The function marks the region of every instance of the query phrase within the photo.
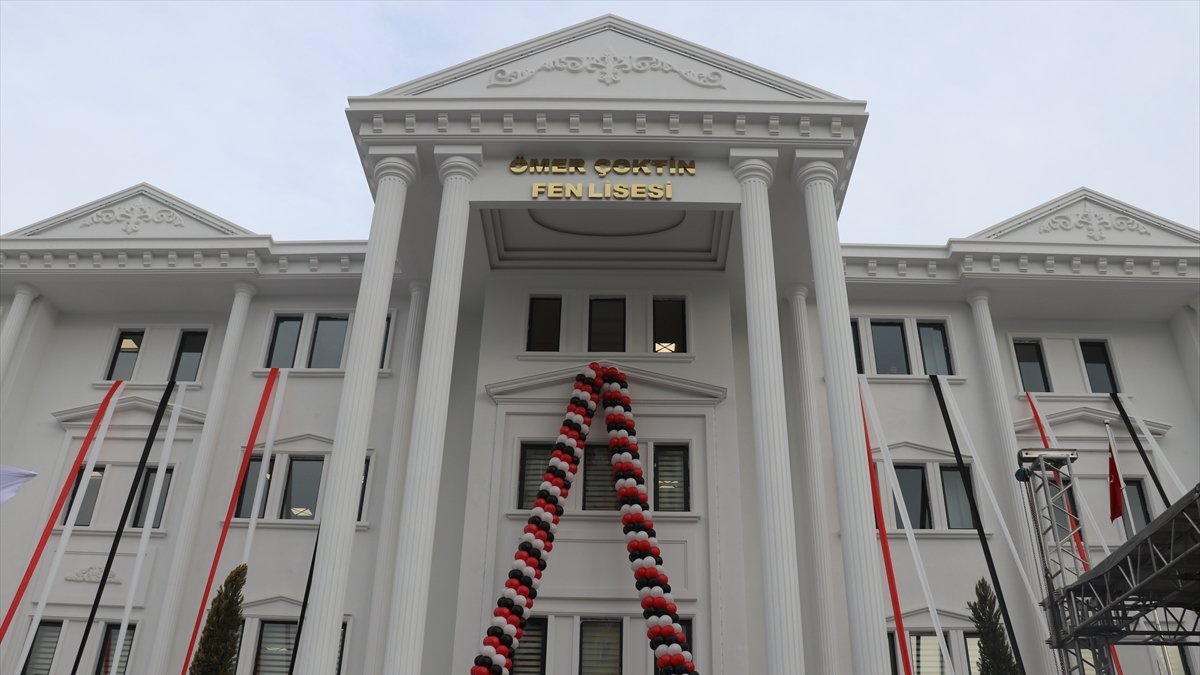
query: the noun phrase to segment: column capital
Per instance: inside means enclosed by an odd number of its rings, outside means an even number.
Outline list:
[[[794,284],[788,288],[791,299],[799,298],[806,301],[809,293],[809,288],[803,284]]]
[[[368,161],[372,163],[370,167],[370,174],[376,183],[386,178],[394,177],[403,181],[406,185],[413,183],[419,174],[419,164],[416,146],[374,146],[368,149],[367,155]]]
[[[14,296],[19,295],[27,295],[31,301],[40,296],[39,290],[35,287],[27,283],[21,282],[14,285]]]
[[[250,297],[254,297],[257,292],[256,286],[244,281],[238,281],[233,284],[233,287],[235,295],[244,295]]]
[[[832,186],[836,186],[838,179],[838,171],[834,165],[824,160],[796,164],[793,176],[794,181],[803,187],[815,181],[822,180],[828,182]]]
[[[732,148],[729,153],[729,164],[736,179],[741,183],[757,178],[764,181],[768,186],[772,183],[774,176],[774,171],[778,161],[778,152],[773,149],[760,149]]]
[[[985,289],[978,289],[969,293],[966,299],[970,305],[975,306],[980,304],[987,305],[990,299],[990,292]]]
[[[434,157],[438,167],[439,178],[443,184],[451,177],[463,177],[470,181],[476,177],[481,168],[483,160],[482,153],[482,147],[478,145],[469,146],[434,146]]]
[[[412,294],[424,293],[428,291],[429,283],[421,280],[413,280],[409,282],[408,287],[411,295]]]

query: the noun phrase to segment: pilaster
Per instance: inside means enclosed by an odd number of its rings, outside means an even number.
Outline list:
[[[409,675],[421,675],[430,576],[452,370],[468,226],[470,185],[482,166],[482,152],[479,146],[436,146],[434,153],[443,187],[436,240],[428,310],[425,323],[409,447],[418,450],[409,453],[405,478],[399,530],[403,535],[403,545],[398,547],[389,639],[381,672]]]
[[[403,216],[408,188],[418,174],[415,151],[381,157],[374,169],[376,184],[375,205],[354,315],[355,329],[350,333],[341,399],[322,499],[321,526],[314,562],[312,586],[303,634],[296,658],[299,673],[325,674],[336,669],[344,602],[354,545],[354,537],[362,469],[364,463],[378,379],[379,362]]]
[[[741,190],[741,224],[745,277],[755,464],[758,486],[757,492],[761,542],[768,672],[802,674],[804,666],[803,632],[799,586],[799,574],[787,428],[773,245],[768,190],[773,178],[777,155],[775,150],[735,150],[730,151],[730,163]]]
[[[865,462],[865,442],[853,351],[847,295],[842,267],[835,198],[838,176],[836,168],[827,161],[802,162],[797,156],[795,179],[803,191],[808,225],[828,401],[828,412],[838,488],[837,493],[846,583],[845,587],[850,630],[853,635],[852,672],[858,675],[889,672],[889,662],[884,618],[882,573],[871,507],[871,493],[868,468]]]

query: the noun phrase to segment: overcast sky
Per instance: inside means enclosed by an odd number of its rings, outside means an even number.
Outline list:
[[[369,94],[539,35],[611,12],[842,95],[867,101],[871,117],[841,220],[843,242],[936,243],[970,234],[1082,185],[1194,228],[1200,223],[1200,3],[753,3],[653,2],[323,3],[11,2],[0,3],[0,231],[7,232],[145,180],[230,220],[278,239],[366,239],[372,204],[345,118],[346,96]]]

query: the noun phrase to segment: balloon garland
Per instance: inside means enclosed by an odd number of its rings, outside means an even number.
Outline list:
[[[597,404],[603,405],[616,490],[627,549],[647,627],[646,633],[658,671],[664,675],[696,675],[695,664],[671,594],[649,507],[626,376],[614,367],[603,367],[593,361],[576,376],[570,402],[520,542],[504,590],[497,602],[479,654],[474,660],[470,675],[510,675],[513,656],[522,638],[553,543],[563,506],[584,456],[586,440]]]

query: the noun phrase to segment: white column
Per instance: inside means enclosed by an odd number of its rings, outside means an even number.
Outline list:
[[[177,617],[181,614],[188,618],[193,618],[199,586],[188,582],[194,555],[197,528],[202,514],[201,506],[210,495],[207,488],[213,460],[224,426],[224,419],[250,304],[257,290],[247,282],[234,283],[234,296],[226,326],[216,371],[208,401],[205,423],[195,448],[178,529],[171,534],[174,545],[167,583],[163,587],[157,625],[146,628],[154,630],[149,673],[174,673],[181,664],[170,659],[182,656],[185,644],[176,638]],[[186,595],[188,604],[180,607]]]
[[[391,633],[381,672],[402,675],[421,675],[430,577],[449,397],[468,224],[470,185],[482,165],[482,152],[478,146],[437,147],[434,152],[443,186],[430,287],[429,306],[425,323],[400,521],[390,624]]]
[[[395,633],[388,623],[398,588],[396,581],[399,575],[395,567],[398,546],[401,499],[400,491],[393,488],[403,483],[412,423],[412,415],[417,379],[421,329],[427,291],[427,285],[416,281],[409,284],[410,301],[401,357],[398,368],[399,380],[392,439],[387,460],[388,467],[382,512],[375,517],[380,535],[375,568],[375,586],[377,590],[372,601],[367,647],[365,673],[383,672],[379,666],[383,657],[384,645]],[[393,362],[393,371],[398,369]]]
[[[789,452],[774,259],[768,191],[773,178],[776,151],[742,151],[735,149],[730,152],[730,161],[741,192],[741,226],[746,294],[746,310],[757,491],[761,542],[767,658],[767,672],[803,675],[804,661],[798,562]]]
[[[990,417],[993,421],[993,428],[988,431],[996,439],[999,465],[1007,471],[1001,473],[1002,477],[1011,477],[1016,468],[1016,457],[1019,447],[1015,435],[1009,396],[1003,374],[1000,355],[990,309],[988,291],[980,290],[971,294],[966,301],[970,304],[985,383]],[[1022,506],[1025,500],[1021,492],[1021,484],[1014,479],[1003,481],[1007,484],[1012,518],[999,516],[1010,522],[1016,520],[1016,535],[1022,542],[1017,547],[1021,558],[1020,563],[1034,580],[1043,578],[1031,548],[1031,525]],[[1054,664],[1049,649],[1045,647],[1043,641],[1046,637],[1036,628],[1032,628],[1037,641],[1028,643],[1036,646],[1038,663],[1045,672],[1053,672]],[[1021,601],[1023,620],[1015,623],[1033,627],[1038,626],[1037,607]]]
[[[0,382],[3,382],[4,377],[8,370],[9,363],[14,352],[32,302],[38,297],[39,293],[37,289],[25,283],[17,283],[14,289],[14,297],[0,330]]]
[[[799,410],[801,449],[804,473],[807,479],[803,487],[807,493],[806,505],[811,528],[812,573],[807,575],[813,582],[818,613],[813,631],[816,637],[816,657],[810,661],[819,673],[844,673],[835,633],[837,621],[832,583],[828,583],[833,576],[833,567],[828,547],[832,540],[830,533],[830,516],[826,508],[826,497],[822,458],[823,451],[817,419],[819,415],[814,384],[816,375],[811,356],[813,348],[808,324],[807,287],[800,285],[791,288],[790,299],[796,344],[798,391],[800,402]]]
[[[379,359],[383,344],[384,328],[395,270],[397,252],[407,192],[418,173],[415,150],[381,158],[373,169],[376,186],[375,204],[347,352],[342,392],[321,502],[320,532],[314,561],[312,587],[303,630],[297,649],[297,672],[324,675],[336,671],[345,596],[351,566],[361,482],[378,379]]]
[[[882,566],[872,510],[872,501],[862,416],[858,392],[847,296],[840,247],[834,190],[837,180],[836,168],[827,162],[815,161],[804,164],[797,158],[796,180],[803,190],[807,220],[825,372],[828,413],[835,464],[838,502],[852,658],[852,672],[856,675],[871,675],[890,671],[886,636]]]

